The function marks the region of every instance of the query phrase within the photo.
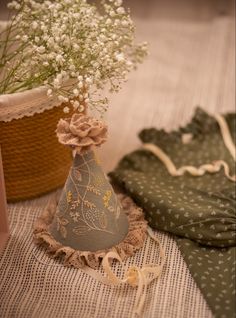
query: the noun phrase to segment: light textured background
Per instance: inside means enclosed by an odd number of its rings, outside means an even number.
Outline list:
[[[159,1],[152,0],[144,1],[130,0],[129,3],[136,17],[138,38],[149,42],[150,55],[144,64],[135,72],[131,74],[128,82],[120,93],[111,98],[108,120],[110,127],[110,140],[102,149],[101,153],[106,169],[110,171],[116,164],[118,159],[130,150],[138,146],[137,132],[146,127],[152,126],[169,129],[175,128],[189,120],[192,115],[196,105],[200,105],[210,112],[235,110],[235,36],[234,1],[190,1]]]
[[[189,120],[196,105],[200,105],[211,113],[235,110],[235,40],[234,1],[205,1],[189,0],[183,1],[127,0],[136,20],[138,38],[150,42],[150,55],[138,71],[133,73],[122,91],[111,99],[109,112],[107,116],[110,129],[110,138],[107,144],[99,151],[106,171],[112,170],[124,154],[140,146],[137,134],[142,128],[152,126],[170,129],[175,128]],[[65,268],[49,259],[42,250],[37,250],[32,241],[32,225],[37,216],[41,212],[50,196],[41,199],[9,206],[11,238],[0,258],[0,317],[34,318],[63,317],[96,318],[109,317],[122,318],[131,317],[132,307],[135,297],[135,290],[129,287],[123,288],[111,288],[100,284],[79,270]],[[192,278],[171,236],[158,232],[157,235],[166,251],[167,261],[162,277],[149,286],[143,317],[152,318],[210,318],[212,315],[205,301]],[[141,265],[146,263],[159,261],[158,250],[155,244],[148,239],[144,247],[124,265],[126,269],[132,264]],[[41,261],[48,262],[49,266],[45,266],[35,259],[35,255]],[[4,16],[2,0],[0,6],[0,18]],[[116,265],[115,269],[118,273],[121,269]]]

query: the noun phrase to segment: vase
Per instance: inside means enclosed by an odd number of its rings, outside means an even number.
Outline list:
[[[0,143],[1,147],[7,198],[8,202],[11,202],[33,198],[49,192],[64,185],[71,163],[72,158],[70,150],[58,143],[55,131],[58,120],[64,116],[63,109],[66,105],[64,104],[60,105],[54,98],[47,98],[46,89],[42,87],[18,93],[1,95],[0,96]]]

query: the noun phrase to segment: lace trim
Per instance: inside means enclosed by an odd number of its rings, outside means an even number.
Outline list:
[[[14,119],[19,119],[24,117],[28,117],[32,116],[37,113],[37,114],[41,113],[45,111],[61,105],[61,102],[55,97],[48,98],[47,91],[46,87],[42,87],[36,88],[22,92],[12,94],[8,94],[0,95],[0,121],[6,122],[10,122]]]
[[[6,122],[10,122],[14,119],[19,119],[25,117],[30,117],[37,113],[37,114],[41,113],[45,111],[61,105],[61,102],[55,98],[49,98],[47,95],[47,88],[42,86],[42,87],[35,88],[21,92],[19,92],[12,94],[8,94],[0,95],[0,121]],[[0,20],[0,31],[4,30],[8,25],[8,21],[4,21]]]
[[[229,166],[226,162],[222,160],[218,160],[212,163],[208,164],[204,164],[199,167],[189,166],[183,166],[177,169],[171,159],[161,148],[154,144],[150,143],[144,143],[143,148],[150,151],[162,161],[166,167],[170,175],[175,176],[182,176],[186,172],[190,173],[193,176],[202,176],[207,172],[211,173],[215,173],[220,171],[223,166],[226,177],[231,181],[236,182],[236,175],[230,176]],[[220,128],[223,140],[226,147],[232,156],[235,162],[236,160],[235,155],[236,151],[236,148],[234,144],[226,121],[222,115],[216,115],[215,118]]]
[[[236,161],[236,148],[231,135],[228,125],[225,119],[222,115],[216,114],[218,115],[214,115],[215,118],[220,128],[221,134],[225,145],[228,150],[233,158],[234,161]]]
[[[49,254],[53,257],[63,257],[65,266],[73,266],[77,268],[82,268],[87,265],[95,269],[99,267],[101,261],[108,252],[116,252],[122,261],[123,260],[132,255],[140,248],[141,248],[146,238],[147,228],[147,222],[144,218],[143,212],[132,200],[132,199],[123,194],[119,194],[118,197],[124,210],[127,215],[129,223],[129,231],[124,240],[117,245],[111,248],[112,249],[100,250],[95,252],[74,250],[72,247],[64,246],[53,238],[48,229],[53,220],[56,210],[58,199],[57,195],[51,203],[49,203],[42,215],[37,220],[34,226],[34,236],[36,244],[41,245],[46,247]]]
[[[183,135],[189,135],[188,139],[203,136],[207,134],[215,132],[219,134],[219,126],[215,118],[199,107],[197,107],[195,112],[191,120],[191,122],[184,126],[170,132],[168,132],[163,129],[158,130],[155,128],[150,128],[144,129],[138,134],[143,143],[149,143],[156,144],[160,147],[164,149],[166,148],[166,144],[171,142],[175,143],[176,142],[182,142]],[[234,113],[228,113],[224,115],[227,122],[231,122],[235,115]],[[183,140],[187,142],[191,140]]]

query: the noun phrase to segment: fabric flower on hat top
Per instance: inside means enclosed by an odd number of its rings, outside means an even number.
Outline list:
[[[89,116],[83,114],[79,114],[75,113],[70,119],[61,119],[58,123],[56,132],[60,143],[70,146],[76,149],[77,153],[84,153],[89,151],[95,146],[99,146],[104,143],[107,139],[108,131],[107,125],[103,122],[99,120]]]

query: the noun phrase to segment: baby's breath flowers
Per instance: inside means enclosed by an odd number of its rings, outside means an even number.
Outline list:
[[[46,85],[48,97],[56,95],[60,102],[67,102],[70,107],[82,112],[88,106],[95,109],[101,113],[107,108],[108,98],[101,97],[99,93],[107,84],[111,92],[117,92],[121,87],[121,83],[127,78],[127,73],[136,68],[138,64],[142,62],[147,52],[146,43],[140,44],[134,44],[134,25],[129,14],[122,5],[122,0],[101,0],[98,5],[93,5],[84,0],[15,0],[8,5],[14,12],[8,27],[2,34],[2,39],[0,43],[0,70],[3,74],[0,78],[0,94],[11,93]],[[69,112],[68,106],[64,112]]]

